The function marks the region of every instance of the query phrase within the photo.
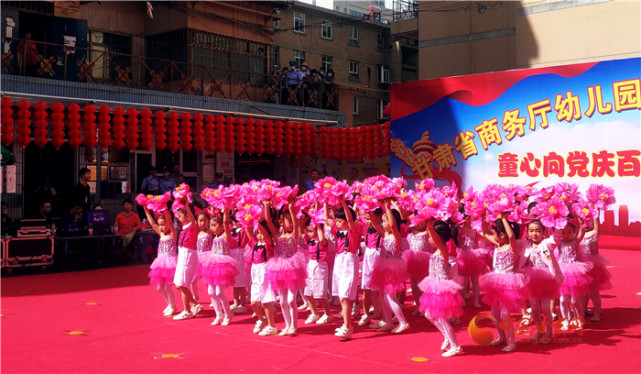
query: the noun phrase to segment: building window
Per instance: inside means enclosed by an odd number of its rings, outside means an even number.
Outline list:
[[[378,118],[381,119],[385,119],[389,118],[389,115],[387,115],[383,114],[384,111],[387,104],[384,100],[379,99],[378,101],[377,99],[377,108]]]
[[[359,114],[359,101],[357,96],[354,96],[353,99],[353,114]]]
[[[280,20],[274,20],[274,29],[279,29],[280,27]]]
[[[362,18],[364,14],[361,12],[351,9],[349,11],[349,15],[355,16],[361,18]]]
[[[325,39],[332,39],[333,37],[332,22],[328,20],[324,19],[323,18],[322,23],[321,37]]]
[[[294,31],[302,33],[306,32],[305,31],[305,14],[303,13],[298,12],[294,12]]]
[[[384,65],[378,65],[378,72],[377,76],[378,80],[378,83],[389,83],[389,67]]]
[[[349,79],[356,80],[360,79],[359,78],[359,62],[357,61],[349,61]]]
[[[273,65],[276,66],[280,66],[280,47],[278,46],[274,46],[273,49]]]
[[[88,35],[90,53],[89,54],[89,61],[93,63],[92,76],[96,79],[114,80],[117,76],[116,66],[123,68],[131,65],[131,57],[121,55],[108,53],[111,52],[129,54],[131,53],[131,39],[127,36],[89,30]]]
[[[384,49],[385,47],[385,38],[383,33],[377,33],[377,48],[380,49]]]
[[[349,44],[356,45],[360,44],[359,43],[359,31],[357,26],[349,26]]]
[[[296,67],[300,69],[301,66],[304,61],[305,63],[305,52],[303,51],[294,50],[294,60],[296,63]]]
[[[335,8],[336,11],[340,11],[340,6],[335,6],[336,10]]]
[[[322,56],[322,62],[321,67],[324,68],[327,73],[331,68],[332,70],[332,56]]]

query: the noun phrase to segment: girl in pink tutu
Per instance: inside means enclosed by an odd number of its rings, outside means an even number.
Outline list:
[[[333,317],[330,310],[330,304],[328,299],[329,291],[329,272],[328,265],[326,260],[327,256],[328,244],[327,239],[324,237],[322,224],[318,222],[314,224],[310,218],[305,223],[305,233],[303,237],[307,246],[309,261],[307,267],[307,278],[304,293],[309,308],[311,312],[304,324],[325,324],[333,321]],[[320,303],[325,311],[322,317],[318,314],[316,306],[316,300]]]
[[[208,287],[208,293],[211,299],[216,315],[212,325],[217,325],[228,326],[232,318],[229,302],[225,293],[226,287],[231,286],[235,284],[235,278],[238,274],[237,266],[237,262],[230,254],[231,232],[229,214],[229,209],[224,209],[222,220],[219,212],[215,212],[210,221],[210,229],[214,235],[210,252],[206,253],[202,267],[202,275],[203,281]]]
[[[503,218],[495,220],[492,230],[488,230],[487,223],[483,221],[483,236],[495,245],[493,260],[493,271],[482,275],[480,279],[485,295],[482,301],[491,307],[491,312],[494,316],[499,338],[491,343],[492,347],[507,344],[501,351],[510,352],[516,350],[515,334],[510,312],[518,312],[525,306],[524,302],[527,298],[525,276],[515,271],[519,263],[518,244],[516,239],[519,234],[519,228],[517,224],[507,221],[503,213]],[[506,329],[508,334],[506,340]]]
[[[463,292],[464,299],[469,299],[468,289],[470,282],[472,286],[472,298],[474,307],[480,309],[481,307],[479,300],[480,287],[479,282],[479,276],[485,273],[487,269],[484,252],[479,249],[477,233],[471,226],[470,220],[470,216],[466,216],[458,231],[457,240],[459,249],[457,254],[458,274],[464,278],[463,283],[464,287]]]
[[[380,310],[379,293],[377,290],[373,290],[372,285],[372,280],[371,276],[375,259],[380,255],[380,249],[384,232],[381,228],[382,236],[372,224],[372,214],[376,217],[377,222],[380,222],[383,213],[382,209],[379,208],[365,215],[361,220],[363,229],[364,246],[365,246],[362,263],[361,280],[362,300],[364,313],[358,324],[361,326],[368,326],[373,318],[380,318],[380,313],[376,312]],[[369,311],[373,308],[374,312],[372,315]]]
[[[430,219],[427,223],[430,244],[437,250],[431,255],[429,265],[429,275],[420,282],[419,286],[423,293],[420,300],[420,309],[426,317],[444,336],[444,341],[441,346],[443,357],[451,357],[462,353],[462,349],[459,345],[453,329],[448,318],[457,317],[463,314],[462,304],[463,300],[460,294],[461,286],[452,279],[451,268],[449,261],[449,251],[447,243],[452,243],[452,233],[449,225],[441,220]]]
[[[281,309],[285,323],[285,327],[279,334],[280,336],[295,335],[297,329],[298,309],[296,301],[296,295],[299,290],[304,289],[307,276],[307,259],[298,249],[302,246],[299,223],[294,220],[293,205],[296,200],[292,198],[289,202],[289,206],[282,212],[279,222],[283,232],[278,236],[278,231],[273,224],[268,210],[267,223],[273,237],[277,237],[274,257],[267,262],[265,277],[273,291],[278,293]]]
[[[407,266],[402,257],[400,225],[401,217],[397,210],[391,210],[389,198],[383,201],[384,213],[382,220],[382,228],[378,217],[370,212],[370,218],[374,227],[378,230],[382,229],[384,237],[381,245],[380,254],[374,259],[371,277],[372,288],[379,291],[381,308],[385,322],[376,331],[381,332],[390,331],[397,334],[409,329],[409,325],[399,304],[396,294],[405,288],[405,281],[408,277]],[[399,325],[394,328],[393,315],[398,319]]]
[[[176,271],[174,277],[174,283],[181,293],[181,296],[184,308],[183,312],[173,317],[174,320],[181,320],[190,319],[203,310],[203,307],[194,298],[189,287],[191,286],[198,266],[198,259],[196,251],[197,245],[197,239],[199,230],[192,212],[185,198],[174,200],[174,204],[179,204],[181,208],[176,209],[178,219],[182,226],[182,230],[179,235],[178,240],[178,254]]]
[[[576,330],[583,330],[583,325],[585,297],[589,294],[589,288],[592,278],[588,273],[592,268],[592,263],[582,262],[579,257],[579,244],[583,238],[585,233],[582,227],[577,231],[577,224],[569,221],[561,231],[561,239],[557,246],[558,260],[559,264],[564,277],[564,280],[560,287],[560,308],[563,319],[561,330],[568,331],[571,324]],[[572,320],[571,309],[573,307],[576,317]]]
[[[524,244],[524,255],[521,259],[521,270],[528,278],[527,290],[532,313],[532,318],[537,327],[537,332],[532,339],[543,344],[549,344],[553,333],[551,307],[551,301],[559,297],[559,287],[563,277],[558,262],[552,254],[556,245],[552,237],[544,239],[545,228],[539,220],[533,220],[526,225],[528,239]]]
[[[412,291],[416,309],[412,314],[415,316],[420,316],[420,300],[422,293],[418,285],[425,277],[429,275],[430,254],[434,253],[434,249],[429,240],[426,229],[426,222],[421,223],[410,227],[411,232],[408,235],[408,241],[409,249],[403,252],[402,256],[407,265],[407,269],[409,274]]]
[[[171,286],[173,282],[173,278],[176,268],[176,259],[177,255],[176,242],[177,231],[172,224],[172,218],[168,210],[164,210],[156,221],[145,205],[144,208],[148,221],[160,238],[158,246],[157,256],[152,263],[148,275],[150,279],[150,284],[156,288],[168,305],[163,312],[164,317],[169,317],[177,313],[173,290]]]
[[[201,277],[202,271],[202,266],[205,256],[205,252],[209,252],[211,250],[212,236],[210,229],[210,217],[206,212],[202,211],[196,215],[196,220],[199,230],[197,244],[198,267],[191,286],[191,290],[194,297],[197,301],[199,300],[198,281]],[[213,307],[213,300],[212,305]]]
[[[598,252],[599,230],[600,224],[598,216],[593,221],[592,230],[586,232],[585,236],[581,243],[582,258],[593,265],[592,269],[588,273],[593,279],[589,287],[589,299],[591,299],[593,304],[593,315],[590,321],[597,322],[601,320],[601,298],[600,291],[613,288],[610,282],[611,274],[607,269],[607,260]],[[588,301],[586,299],[585,305],[586,311]]]
[[[237,226],[231,230],[232,237],[231,256],[237,261],[239,274],[236,277],[233,292],[233,296],[234,298],[232,306],[230,308],[234,314],[241,314],[247,312],[246,303],[247,289],[249,286],[251,281],[249,268],[251,263],[247,261],[248,243],[248,237],[241,227]],[[239,223],[230,215],[235,226]]]

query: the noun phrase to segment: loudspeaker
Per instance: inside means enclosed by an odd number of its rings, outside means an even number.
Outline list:
[[[54,240],[52,236],[39,236],[35,237],[26,237],[10,238],[5,241],[6,247],[6,258],[4,259],[6,267],[38,266],[43,265],[49,265],[53,264]]]

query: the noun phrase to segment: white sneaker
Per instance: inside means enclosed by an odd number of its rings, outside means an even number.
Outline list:
[[[343,326],[335,333],[335,336],[338,337],[346,339],[351,339],[352,335],[352,329],[347,329],[347,328]]]
[[[383,324],[375,331],[380,332],[386,332],[391,331],[394,329],[394,325],[392,324],[388,324],[383,322]]]
[[[266,325],[266,321],[260,320],[258,321],[257,321],[253,330],[253,333],[258,334],[256,333],[260,333],[265,326]]]
[[[192,307],[190,311],[194,316],[201,312],[204,309],[202,305],[200,304],[196,304],[196,305]]]
[[[334,317],[330,315],[324,314],[317,322],[316,320],[316,324],[325,324],[329,323],[333,321]]]
[[[221,326],[228,326],[230,323],[232,318],[230,317],[231,318],[226,318],[221,322]]]
[[[380,320],[380,321],[369,324],[368,328],[369,327],[371,329],[377,329],[383,326],[386,323],[382,320]]]
[[[237,307],[233,309],[233,313],[236,314],[242,314],[247,312],[247,308],[244,306],[237,306]]]
[[[505,352],[512,352],[516,350],[517,349],[517,345],[513,343],[511,343],[509,344],[500,351]]]
[[[304,310],[308,308],[308,304],[306,303],[301,304],[303,305],[298,306],[298,308],[296,309],[300,310]]]
[[[267,326],[257,335],[262,336],[267,336],[274,335],[278,335],[278,331],[276,328],[269,326]]]
[[[317,314],[310,314],[308,318],[305,320],[305,324],[312,324],[317,322],[321,317]]]
[[[391,333],[396,334],[398,334],[409,329],[409,327],[410,327],[408,323],[402,323],[400,324],[392,330],[391,329]]]
[[[358,323],[359,326],[365,326],[370,324],[371,320],[371,319],[369,316],[365,315],[363,315]]]
[[[213,326],[219,325],[223,320],[223,317],[216,317],[211,324]]]
[[[177,313],[177,310],[171,306],[168,306],[164,309],[163,314],[165,317],[169,317]]]
[[[461,346],[460,348],[460,346],[456,348],[452,348],[447,351],[443,353],[442,352],[442,357],[450,357],[462,354],[463,351]]]
[[[185,311],[184,311],[179,314],[173,317],[174,320],[184,320],[194,318],[193,314]]]
[[[341,331],[340,330],[345,328],[345,325],[344,324],[339,327],[335,329],[335,332]]]

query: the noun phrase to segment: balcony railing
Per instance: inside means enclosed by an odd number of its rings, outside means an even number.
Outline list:
[[[418,15],[418,5],[416,0],[394,0],[393,5],[393,20],[398,21],[406,19],[416,18]]]
[[[94,49],[10,38],[2,38],[3,49],[1,66],[3,74],[23,75],[51,79],[155,90],[229,99],[262,102],[337,110],[338,106],[338,86],[331,82],[315,80],[310,75],[302,79],[285,78],[279,72],[268,74],[145,57]]]

